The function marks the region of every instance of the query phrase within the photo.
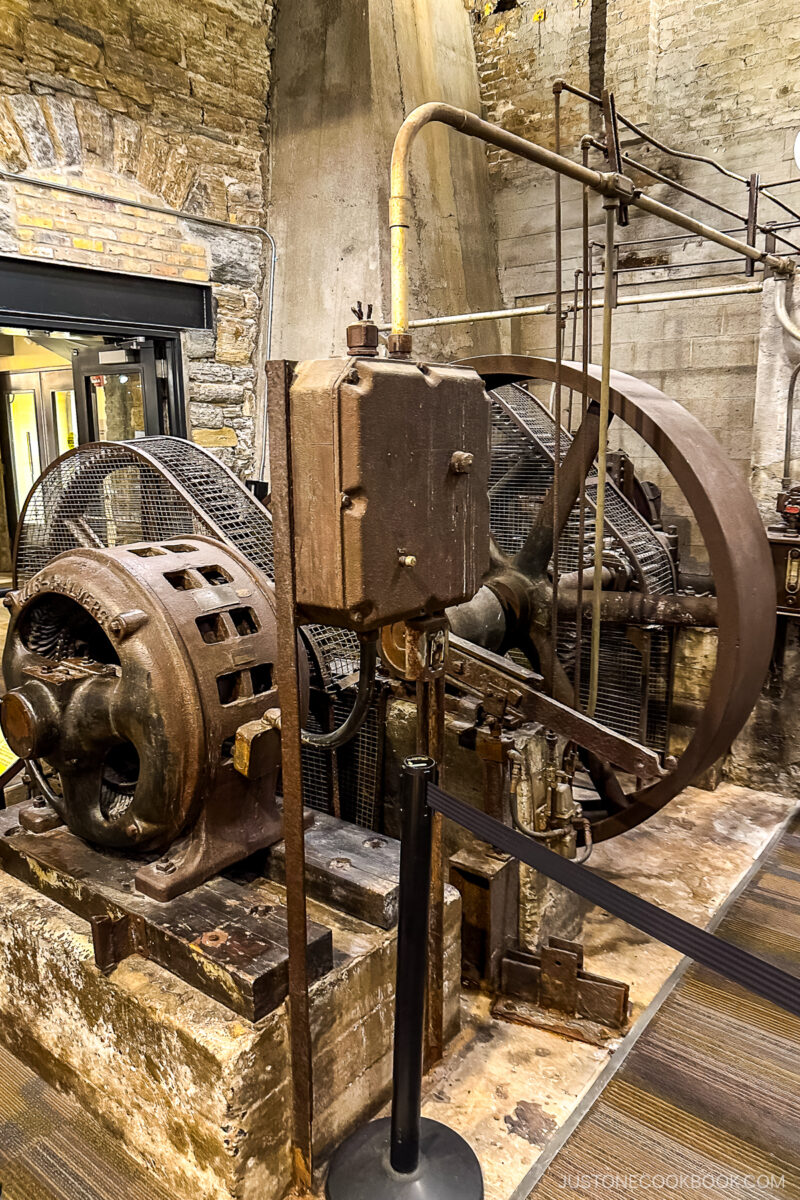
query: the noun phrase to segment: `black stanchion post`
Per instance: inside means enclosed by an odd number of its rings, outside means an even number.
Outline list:
[[[428,948],[428,929],[432,846],[431,811],[427,804],[427,783],[433,779],[435,764],[431,758],[418,756],[405,760],[403,768],[403,801],[395,1011],[395,1029],[390,1163],[393,1169],[404,1175],[417,1170],[420,1148],[421,1097]]]
[[[399,905],[392,1117],[366,1124],[340,1146],[332,1160],[326,1188],[327,1200],[484,1200],[482,1173],[477,1159],[469,1144],[449,1127],[421,1116],[421,1105],[431,859],[431,811],[427,804],[427,787],[436,766],[432,759],[417,755],[404,761],[402,780],[402,838]]]

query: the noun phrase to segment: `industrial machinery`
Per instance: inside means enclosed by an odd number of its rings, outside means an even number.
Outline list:
[[[450,690],[471,703],[472,726],[495,736],[534,719],[574,739],[598,796],[583,803],[596,841],[630,827],[654,812],[726,749],[755,701],[766,668],[772,607],[764,537],[753,501],[714,441],[682,407],[629,376],[613,376],[612,410],[656,448],[690,500],[706,543],[718,596],[680,595],[673,545],[610,481],[606,490],[600,684],[594,717],[570,721],[565,710],[585,711],[589,673],[588,606],[576,583],[592,584],[588,557],[597,484],[590,404],[582,436],[561,431],[558,518],[561,578],[553,605],[554,419],[536,392],[553,381],[552,362],[506,357],[472,362],[491,392],[492,447],[488,481],[494,561],[488,573],[480,551],[487,529],[479,533],[467,577],[437,558],[437,545],[487,484],[478,448],[484,434],[464,422],[474,372],[364,357],[301,366],[293,395],[298,422],[319,420],[313,405],[338,387],[340,424],[313,460],[294,464],[299,515],[298,602],[307,609],[302,635],[308,674],[303,713],[311,732],[304,748],[305,802],[379,829],[384,696],[379,682],[351,742],[337,751],[320,734],[347,719],[357,691],[360,628],[387,627],[403,613],[435,611],[455,597],[476,596],[448,611],[455,638],[448,659]],[[270,514],[217,459],[195,445],[166,437],[83,446],[54,463],[35,485],[20,521],[6,655],[3,721],[10,742],[29,763],[38,797],[84,839],[149,857],[136,880],[150,895],[171,896],[280,835],[272,797],[277,776],[279,734],[273,729],[264,780],[245,779],[233,766],[235,730],[276,706],[272,674],[277,636],[272,589],[273,547]],[[668,739],[676,631],[690,624],[718,627],[719,651],[710,693],[683,756],[672,758]],[[417,472],[408,489],[429,489],[430,511],[385,504],[381,523],[363,520],[385,477],[399,466]],[[347,456],[347,447],[377,447],[399,393],[409,408],[386,449]],[[584,387],[578,367],[562,364],[563,386]],[[643,784],[626,792],[612,767]],[[508,759],[505,764],[493,792],[509,787]],[[433,403],[445,383],[451,388],[446,406]],[[592,371],[585,384],[590,398],[599,386]],[[419,444],[406,442],[416,424]],[[45,812],[30,817],[41,829]]]

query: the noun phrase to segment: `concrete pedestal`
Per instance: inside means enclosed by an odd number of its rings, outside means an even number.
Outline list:
[[[27,886],[0,873],[0,1041],[47,1080],[65,1088],[91,1113],[117,1133],[124,1145],[177,1200],[280,1200],[291,1185],[289,1047],[285,1004],[254,1025],[159,967],[134,955],[105,977],[94,964],[89,924]],[[391,1071],[396,931],[380,929],[311,901],[308,916],[333,931],[334,968],[312,988],[311,1017],[314,1046],[315,1150],[321,1158],[388,1099]],[[457,1031],[460,969],[460,901],[454,889],[448,887],[445,917],[445,1014],[448,1039]],[[259,881],[245,885],[255,905],[280,902],[283,892],[278,884]]]

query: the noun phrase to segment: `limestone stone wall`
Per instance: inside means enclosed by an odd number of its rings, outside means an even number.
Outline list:
[[[504,0],[492,4],[473,2],[473,27],[486,116],[552,148],[554,136],[552,83],[558,76],[595,93],[604,85],[614,90],[618,109],[668,145],[715,157],[742,177],[759,170],[763,182],[798,176],[791,151],[800,123],[800,19],[772,0],[715,0],[688,5],[678,0]],[[758,294],[617,309],[614,318],[613,367],[641,376],[687,405],[715,435],[747,477],[759,465],[754,450],[754,411],[761,302]],[[554,286],[553,181],[550,175],[492,150],[489,154],[497,228],[500,282],[505,305],[551,300]],[[668,242],[647,241],[680,232],[658,220],[633,214],[629,228],[618,230],[618,240],[637,242],[621,252],[620,294],[745,283],[740,263],[725,261],[731,254],[685,235]],[[626,135],[624,148],[634,157],[688,187],[710,195],[738,216],[747,212],[747,189],[707,165],[669,158]],[[612,428],[611,443],[631,449],[663,488],[668,515],[681,526],[684,556],[702,561],[705,549],[693,536],[675,484],[648,450]],[[580,190],[565,180],[563,287],[571,293],[580,253]],[[551,354],[556,341],[553,318],[531,318],[508,324],[507,341],[518,351]],[[634,178],[657,198],[727,230],[737,230],[737,220],[634,172]],[[577,158],[581,134],[600,130],[583,101],[562,96],[562,151]],[[602,241],[602,208],[593,200],[591,239]],[[766,200],[760,213],[763,221],[790,219]],[[800,184],[778,194],[800,211]],[[593,251],[594,269],[602,268],[602,248]],[[596,315],[594,341],[599,347],[601,319]],[[592,153],[589,164],[602,168],[602,156]],[[566,332],[568,352],[572,343],[571,323]],[[665,269],[678,261],[689,266]]]
[[[270,0],[205,0],[201,6],[174,0],[122,0],[114,5],[97,0],[5,0],[0,8],[0,164],[5,170],[241,224],[264,225],[267,100],[271,75],[274,5]],[[89,200],[7,182],[0,184],[0,252],[158,277],[212,282],[215,305],[215,331],[185,338],[189,416],[195,441],[215,448],[242,475],[251,472],[258,400],[263,390],[263,335],[266,256],[264,240],[257,234],[220,229],[146,212],[134,206]]]

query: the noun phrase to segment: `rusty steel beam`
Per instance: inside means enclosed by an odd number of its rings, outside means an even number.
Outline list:
[[[289,1013],[292,1084],[292,1151],[295,1185],[301,1194],[310,1190],[312,1173],[313,1080],[306,944],[307,917],[301,737],[302,723],[296,612],[296,590],[293,530],[289,397],[293,365],[283,360],[273,360],[267,363],[267,380],[277,623],[282,635],[279,639],[276,673],[281,715],[282,767],[286,872],[286,895],[289,961]]]

